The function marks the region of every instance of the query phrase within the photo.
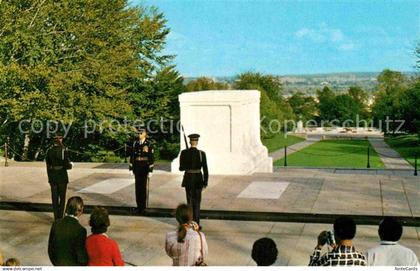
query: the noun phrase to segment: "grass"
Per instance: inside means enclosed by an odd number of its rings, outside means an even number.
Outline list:
[[[284,146],[289,146],[300,142],[305,140],[306,139],[300,137],[288,135],[285,137],[284,133],[279,133],[274,135],[274,136],[275,137],[262,139],[262,141],[263,145],[267,147],[269,153],[273,152],[280,149],[284,148]]]
[[[392,136],[386,137],[385,140],[388,145],[395,150],[411,164],[414,166],[414,157],[415,153],[417,153],[420,160],[420,139],[418,135],[414,134],[409,134],[411,135],[406,135]],[[419,160],[418,163],[420,162]]]
[[[342,140],[326,140],[320,141],[301,150],[287,156],[287,162],[288,166],[320,167],[361,168],[367,168],[367,150],[370,146],[370,164],[371,168],[384,168],[384,165],[375,151],[367,140],[349,140],[344,139]],[[274,166],[284,166],[284,158],[279,160],[275,161]]]

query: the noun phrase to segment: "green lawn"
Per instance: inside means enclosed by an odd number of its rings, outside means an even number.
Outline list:
[[[417,151],[417,153],[420,160],[420,140],[418,136],[419,135],[410,134],[412,135],[390,136],[385,138],[386,143],[395,150],[411,164],[414,165],[414,155]]]
[[[306,140],[303,138],[289,135],[285,136],[283,133],[279,133],[274,135],[274,136],[275,137],[262,139],[262,143],[268,148],[269,153],[283,148],[285,146],[289,146],[300,142]]]
[[[379,157],[367,140],[344,140],[326,140],[320,141],[308,147],[287,156],[287,160],[288,166],[322,167],[332,167],[355,168],[367,168],[367,150],[370,145],[370,164],[371,168],[385,168]],[[283,159],[275,161],[274,166],[284,166],[284,157]]]

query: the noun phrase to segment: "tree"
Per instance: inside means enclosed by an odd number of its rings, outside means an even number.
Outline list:
[[[293,111],[289,104],[282,96],[282,85],[280,80],[276,77],[269,75],[264,75],[260,73],[255,73],[247,72],[237,76],[234,87],[236,89],[255,89],[260,91],[261,95],[260,107],[261,123],[263,133],[261,133],[262,137],[272,137],[276,131],[271,131],[270,126],[270,122],[274,121],[278,122],[279,126],[278,128],[275,124],[273,130],[279,128],[284,128],[285,121],[294,119]]]
[[[288,102],[292,108],[295,115],[298,119],[300,119],[304,122],[314,119],[317,114],[318,110],[318,106],[314,98],[310,96],[305,96],[305,94],[301,92],[295,92],[288,100]]]
[[[210,78],[206,77],[200,77],[187,83],[186,87],[187,91],[192,91],[213,90],[225,90],[230,89],[230,88],[229,84],[221,82],[217,82],[214,80]]]
[[[39,120],[44,124],[49,120],[55,120],[67,124],[72,124],[72,130],[66,142],[71,147],[80,148],[82,152],[97,151],[98,145],[100,149],[114,147],[120,144],[118,136],[111,133],[102,133],[98,129],[87,137],[83,136],[84,120],[92,120],[98,123],[109,120],[135,119],[146,112],[133,109],[144,105],[145,89],[153,89],[154,80],[160,80],[159,73],[165,70],[172,57],[162,54],[168,32],[165,17],[154,8],[130,7],[127,0],[104,1],[88,0],[65,0],[61,1],[45,0],[38,1],[16,0],[0,1],[0,113],[1,133],[3,137],[10,136],[14,148],[27,150],[23,156],[35,157],[46,147],[45,126],[40,134],[30,131],[24,135],[19,132],[18,125],[21,120]],[[149,112],[147,117],[154,116],[153,110],[160,113],[165,110],[155,106]],[[169,99],[161,104],[174,101]],[[85,159],[89,157],[79,157]]]
[[[320,91],[319,89],[317,92],[317,97],[319,105],[319,115],[320,119],[325,121],[329,121],[333,120],[337,118],[336,110],[334,108],[335,104],[335,94],[331,89],[326,86]]]
[[[384,70],[378,77],[378,85],[376,90],[375,95],[374,103],[372,107],[372,116],[374,117],[375,123],[379,126],[380,122],[383,130],[387,133],[391,132],[395,132],[395,129],[400,125],[394,122],[390,123],[390,131],[384,130],[388,128],[385,124],[388,118],[391,120],[403,120],[403,111],[402,102],[405,92],[407,88],[407,79],[402,73],[394,71],[388,70]]]
[[[408,88],[402,96],[401,106],[402,108],[402,118],[405,122],[404,128],[409,132],[416,133],[420,134],[420,77],[416,77],[410,84]]]

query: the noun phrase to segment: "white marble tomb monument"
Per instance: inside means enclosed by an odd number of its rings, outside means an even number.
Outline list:
[[[258,172],[272,172],[273,168],[272,163],[272,158],[268,156],[268,151],[266,147],[262,145],[260,138],[260,92],[256,90],[217,90],[213,91],[204,91],[183,93],[179,95],[181,123],[184,127],[186,135],[193,133],[200,134],[198,148],[206,152],[209,172],[210,175],[214,174],[227,175],[246,175]],[[171,171],[175,173],[180,173],[179,168],[179,156],[171,163]],[[184,137],[181,131],[180,143],[181,149],[185,149]]]

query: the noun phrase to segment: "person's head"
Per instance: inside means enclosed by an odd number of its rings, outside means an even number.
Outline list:
[[[65,211],[67,215],[72,215],[78,217],[83,214],[84,204],[82,198],[78,196],[75,196],[68,199],[66,207],[66,211]]]
[[[397,219],[390,217],[386,217],[380,222],[378,232],[379,236],[382,241],[391,241],[395,242],[399,240],[401,237],[403,232],[403,228],[402,226]]]
[[[188,136],[190,140],[190,143],[191,147],[196,147],[198,145],[198,141],[200,136],[199,134],[192,134],[188,135]]]
[[[186,234],[186,227],[187,229],[189,223],[191,223],[193,218],[193,214],[191,206],[186,204],[180,204],[176,209],[175,213],[175,217],[178,223],[179,223],[178,232],[178,242],[183,242],[185,238]]]
[[[92,212],[90,217],[89,224],[91,228],[92,233],[97,234],[105,233],[110,225],[109,215],[107,209],[106,209],[102,207],[95,207]]]
[[[146,139],[147,135],[147,132],[145,128],[139,128],[138,131],[138,136],[140,140],[142,140]]]
[[[272,239],[268,238],[261,238],[254,242],[251,255],[253,260],[257,263],[258,266],[269,266],[275,263],[276,259],[277,261],[278,251],[275,243]]]
[[[20,266],[20,261],[18,259],[14,258],[10,258],[6,260],[5,265],[6,266]]]
[[[347,240],[352,240],[354,237],[356,233],[356,225],[353,219],[349,217],[345,216],[343,216],[337,218],[334,223],[334,235],[337,242],[341,242]]]
[[[63,145],[63,136],[60,134],[58,134],[53,137],[54,144],[59,145]]]

